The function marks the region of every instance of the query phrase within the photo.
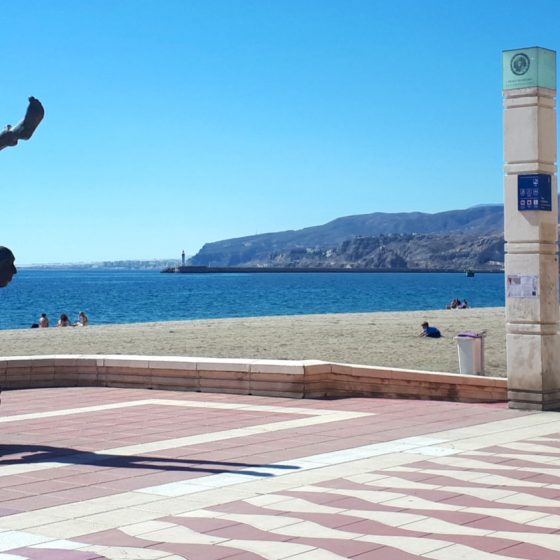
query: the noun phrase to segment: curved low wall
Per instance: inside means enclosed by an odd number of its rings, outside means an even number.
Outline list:
[[[332,363],[310,360],[304,361],[220,359],[180,357],[106,355],[49,355],[0,358],[0,386],[5,389],[80,386],[102,386],[191,391],[306,398],[367,396],[371,397],[446,400],[462,402],[505,402],[507,398],[507,380],[503,378],[465,375]]]

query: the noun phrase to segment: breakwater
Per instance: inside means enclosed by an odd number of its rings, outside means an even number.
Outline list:
[[[184,273],[189,274],[212,273],[316,273],[465,273],[465,270],[447,269],[417,269],[373,268],[328,267],[244,267],[226,266],[222,267],[210,266],[180,266],[176,267],[169,267],[160,271],[163,273]],[[469,270],[469,275],[476,273],[488,273],[503,272],[503,271]]]

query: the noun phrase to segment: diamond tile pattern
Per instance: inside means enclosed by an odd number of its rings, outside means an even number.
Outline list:
[[[57,388],[4,392],[0,414],[0,560],[199,560],[338,560],[414,560],[545,560],[560,557],[560,415],[551,412],[533,413],[511,410],[502,405],[375,399],[307,400],[110,388]]]

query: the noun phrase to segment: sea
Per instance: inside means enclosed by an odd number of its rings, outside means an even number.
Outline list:
[[[444,309],[453,298],[466,299],[472,307],[504,307],[504,275],[500,273],[478,273],[472,278],[460,273],[235,273],[163,274],[158,271],[101,269],[31,269],[20,269],[9,286],[0,290],[0,329],[30,328],[33,323],[37,323],[41,313],[48,313],[52,326],[63,312],[74,322],[81,310],[89,316],[91,325],[240,317]]]

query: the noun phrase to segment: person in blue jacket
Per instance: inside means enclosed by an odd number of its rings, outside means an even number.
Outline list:
[[[433,326],[429,326],[429,323],[426,321],[421,324],[423,331],[420,336],[428,337],[433,338],[439,338],[441,337],[441,333],[438,328],[437,328]]]

